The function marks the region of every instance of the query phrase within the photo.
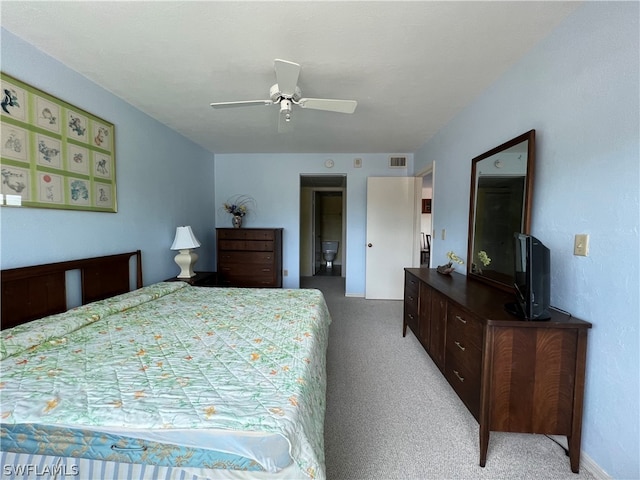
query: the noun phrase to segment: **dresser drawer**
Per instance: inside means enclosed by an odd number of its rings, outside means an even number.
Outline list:
[[[405,292],[404,301],[407,309],[408,308],[409,308],[417,313],[418,312],[419,300],[418,290],[414,291],[416,292],[411,291],[407,291]]]
[[[465,366],[455,361],[451,361],[449,354],[449,349],[447,348],[445,367],[445,376],[450,384],[475,418],[479,421],[480,403],[480,391],[481,377],[479,367],[476,372],[471,372],[467,370]]]
[[[447,339],[445,358],[445,376],[458,395],[477,420],[478,419],[480,407],[481,366],[482,356],[481,351],[472,345],[467,347],[461,346],[454,340],[450,341]]]
[[[219,264],[218,270],[225,278],[230,279],[244,277],[248,278],[259,277],[257,276],[273,278],[274,274],[274,270],[271,266],[257,267],[251,266],[251,268],[240,268],[236,265],[229,265]]]
[[[274,242],[267,240],[226,240],[218,239],[219,249],[222,251],[274,251]]]
[[[451,338],[459,342],[464,346],[474,345],[479,351],[482,347],[483,343],[483,327],[480,321],[453,303],[448,302],[447,329],[447,344]]]
[[[218,229],[217,234],[218,239],[231,240],[275,240],[276,232],[272,229]]]
[[[404,306],[404,320],[405,324],[409,326],[415,335],[416,337],[420,338],[420,332],[419,330],[420,326],[418,310],[417,303],[414,303],[405,301]]]
[[[463,372],[468,377],[472,377],[479,380],[481,373],[482,349],[482,326],[479,321],[472,317],[464,314],[457,306],[448,303],[449,310],[447,318],[446,343],[446,364],[460,373]]]
[[[451,367],[452,369],[464,374],[467,378],[471,378],[479,380],[481,375],[481,369],[482,353],[480,349],[470,344],[465,345],[457,339],[453,338],[447,338],[446,347],[446,361],[447,367]]]
[[[420,338],[419,301],[419,285],[420,283],[416,278],[409,274],[405,274],[404,308],[404,323],[410,327],[416,337]]]
[[[461,399],[477,419],[479,414],[482,353],[483,327],[479,320],[468,314],[453,303],[448,302],[445,361],[445,375]]]
[[[275,258],[273,252],[247,251],[220,251],[218,261],[218,266],[233,266],[247,264],[253,265],[257,267],[260,266],[273,266]]]
[[[273,272],[247,272],[249,273],[238,272],[231,269],[222,269],[220,273],[225,280],[234,286],[241,287],[275,287],[276,277]]]
[[[407,273],[405,275],[405,290],[404,288],[405,296],[405,301],[415,302],[416,307],[417,309],[420,282],[417,278]]]

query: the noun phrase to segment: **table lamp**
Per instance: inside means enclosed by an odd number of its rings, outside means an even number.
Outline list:
[[[171,247],[172,250],[179,250],[179,253],[175,257],[175,262],[181,269],[181,271],[177,278],[190,278],[196,276],[193,270],[193,266],[198,259],[198,255],[190,250],[198,247],[201,245],[194,235],[190,226],[179,226],[176,230],[175,238]]]

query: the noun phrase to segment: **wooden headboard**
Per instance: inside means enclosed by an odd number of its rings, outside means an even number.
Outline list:
[[[111,255],[3,270],[0,272],[1,288],[1,328],[6,329],[45,316],[63,312],[68,309],[67,302],[66,271],[80,270],[81,278],[81,300],[83,305],[92,302],[130,291],[130,258],[136,256],[136,288],[142,288],[141,250]]]

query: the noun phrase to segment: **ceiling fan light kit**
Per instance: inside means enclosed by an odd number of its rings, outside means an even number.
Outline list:
[[[209,104],[215,109],[219,109],[248,106],[280,104],[279,124],[278,131],[282,132],[288,130],[290,125],[285,129],[283,125],[291,123],[293,105],[297,105],[303,108],[350,114],[354,113],[357,106],[357,101],[353,100],[310,98],[303,98],[302,93],[297,84],[301,68],[299,64],[285,60],[275,59],[274,66],[277,83],[271,86],[269,93],[271,98],[267,100],[233,101],[229,102],[216,102]]]

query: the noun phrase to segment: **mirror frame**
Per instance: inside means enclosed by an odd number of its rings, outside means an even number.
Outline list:
[[[467,261],[467,276],[508,292],[514,292],[514,287],[494,279],[472,272],[472,261],[476,216],[476,168],[478,163],[483,160],[506,150],[514,146],[523,142],[528,141],[527,150],[527,162],[522,218],[522,230],[520,233],[530,234],[530,228],[533,190],[535,167],[535,130],[532,129],[472,159],[470,197],[468,242]]]

